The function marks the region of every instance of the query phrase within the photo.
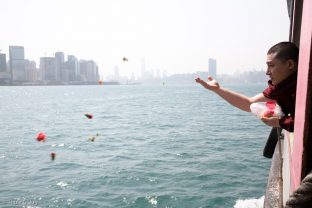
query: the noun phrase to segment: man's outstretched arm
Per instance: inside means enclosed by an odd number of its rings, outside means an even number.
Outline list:
[[[242,94],[229,90],[225,88],[222,88],[216,80],[212,79],[212,77],[208,77],[208,81],[207,82],[199,78],[196,78],[195,81],[200,84],[207,89],[213,91],[229,103],[234,106],[244,111],[250,112],[250,105],[255,102],[264,102],[269,101],[271,100],[267,98],[261,93],[255,96],[251,97],[246,96]]]

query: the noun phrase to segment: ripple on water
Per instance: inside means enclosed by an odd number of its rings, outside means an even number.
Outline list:
[[[237,199],[258,198],[264,194],[270,162],[262,158],[263,137],[270,132],[265,126],[259,125],[259,121],[251,115],[235,111],[225,102],[196,86],[72,86],[47,86],[45,87],[1,87],[1,116],[7,122],[2,127],[5,133],[0,141],[0,182],[0,207],[10,207],[9,200],[15,200],[19,205],[25,201],[21,206],[42,207],[178,207],[233,207]],[[39,131],[44,131],[49,139],[44,143],[38,143],[35,138]],[[240,90],[259,91],[263,88],[251,86]],[[85,112],[93,113],[95,119],[89,120],[84,117]],[[57,155],[55,160],[51,161],[50,154],[53,150]],[[88,138],[100,134],[93,143]],[[38,204],[27,203],[32,200]]]

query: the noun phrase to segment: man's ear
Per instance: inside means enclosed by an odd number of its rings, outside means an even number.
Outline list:
[[[292,71],[296,70],[296,64],[294,60],[290,59],[288,59],[287,62],[288,69]]]

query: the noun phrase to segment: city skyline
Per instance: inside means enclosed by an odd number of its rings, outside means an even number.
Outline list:
[[[257,70],[253,69],[247,72],[237,71],[233,75],[219,73],[217,74],[217,59],[208,58],[207,68],[193,73],[180,73],[167,76],[166,72],[155,71],[147,69],[145,59],[141,59],[141,77],[135,77],[134,74],[130,77],[120,75],[118,66],[115,66],[114,73],[105,79],[99,78],[98,67],[95,61],[80,59],[72,55],[67,55],[67,60],[63,51],[55,52],[53,57],[40,57],[39,67],[37,67],[36,62],[31,60],[26,59],[24,48],[23,46],[9,46],[9,60],[6,62],[6,54],[0,53],[0,85],[55,85],[100,84],[114,84],[157,84],[161,83],[174,84],[190,84],[194,83],[194,78],[199,76],[204,79],[210,76],[218,79],[219,81],[229,83],[265,83],[267,80],[266,74],[263,69]],[[124,56],[124,62],[129,60]]]
[[[105,77],[114,72],[114,67],[118,65],[121,76],[140,76],[141,58],[146,59],[147,67],[154,70],[167,71],[168,75],[180,73],[192,73],[207,67],[207,58],[210,57],[218,60],[218,67],[222,73],[232,73],[239,70],[265,67],[266,53],[269,47],[278,42],[288,40],[288,35],[290,22],[287,12],[287,2],[283,0],[266,0],[256,1],[242,0],[232,1],[222,0],[218,1],[206,0],[175,0],[167,1],[163,0],[155,1],[138,0],[128,1],[124,0],[104,1],[68,0],[64,1],[58,0],[31,0],[27,1],[17,0],[1,0],[0,14],[2,31],[1,36],[0,51],[7,53],[6,45],[23,45],[28,51],[29,59],[39,62],[38,57],[50,56],[56,51],[65,51],[69,54],[96,60],[101,74]],[[122,60],[123,57],[127,57],[129,61],[125,64]]]
[[[79,59],[72,55],[68,54],[66,60],[64,52],[59,51],[54,53],[54,56],[49,56],[39,57],[38,68],[36,62],[32,60],[29,60],[25,54],[25,50],[23,46],[9,46],[9,54],[0,53],[0,83],[3,84],[70,84],[83,84],[98,83],[100,79],[97,65],[95,61],[91,60]],[[9,59],[5,60],[8,54]]]
[[[167,71],[154,70],[146,67],[146,62],[144,58],[141,59],[141,64],[140,68],[141,72],[141,76],[135,76],[133,72],[130,77],[119,73],[120,68],[116,65],[114,68],[114,72],[105,78],[98,73],[99,69],[95,61],[76,58],[74,55],[67,55],[67,61],[65,61],[65,55],[63,51],[54,52],[52,56],[47,56],[39,57],[38,67],[35,61],[27,59],[24,46],[15,46],[9,45],[9,54],[1,53],[0,51],[0,66],[1,64],[0,72],[5,72],[0,74],[0,80],[7,82],[9,79],[11,83],[15,82],[15,84],[29,83],[30,82],[40,84],[41,81],[45,81],[53,83],[59,82],[59,84],[72,82],[91,83],[91,82],[95,83],[99,81],[109,81],[125,83],[131,82],[133,83],[139,81],[149,81],[154,79],[165,78],[167,77]],[[208,63],[205,69],[203,68],[203,72],[209,72],[211,76],[216,77],[216,60],[208,57]],[[90,65],[97,71],[92,73],[97,75],[93,77],[88,70],[88,65],[90,70]],[[125,56],[122,61],[127,63],[128,59]],[[211,61],[213,61],[213,66],[211,66]],[[67,63],[72,62],[74,63]]]

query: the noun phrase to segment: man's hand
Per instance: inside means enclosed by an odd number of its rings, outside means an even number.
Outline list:
[[[279,122],[279,118],[277,117],[262,117],[261,120],[262,121],[267,125],[273,127],[280,127]]]
[[[198,77],[198,78],[195,79],[196,82],[200,84],[207,89],[214,91],[220,88],[219,83],[211,77],[209,75],[208,80],[207,82],[206,82]]]

